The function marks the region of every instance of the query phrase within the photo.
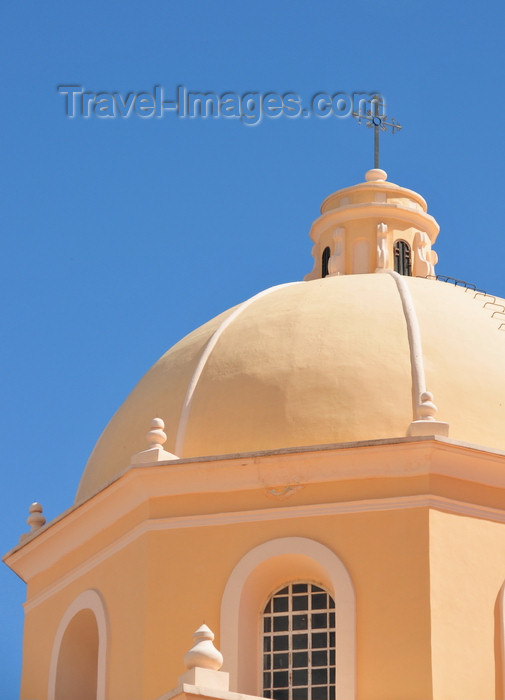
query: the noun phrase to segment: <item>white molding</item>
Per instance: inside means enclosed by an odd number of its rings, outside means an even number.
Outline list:
[[[268,541],[249,551],[236,565],[227,581],[222,599],[220,629],[220,645],[230,677],[231,687],[240,690],[236,684],[245,677],[246,673],[254,673],[254,668],[258,669],[262,656],[256,646],[256,662],[244,649],[252,647],[251,638],[258,635],[259,630],[252,630],[245,617],[243,599],[247,583],[262,565],[271,565],[277,560],[279,566],[288,557],[304,558],[315,565],[315,571],[322,570],[327,574],[331,594],[335,601],[336,621],[336,700],[354,700],[356,689],[356,609],[354,589],[349,572],[339,557],[331,550],[317,541],[301,537],[286,537]],[[261,599],[272,592],[268,589],[267,576],[255,581],[255,588],[266,588],[255,593]],[[260,610],[256,610],[256,622],[261,619]],[[284,584],[291,580],[285,579]]]
[[[328,203],[335,199],[359,192],[373,191],[379,189],[387,192],[388,196],[392,197],[411,198],[420,205],[423,212],[427,212],[427,202],[420,194],[412,190],[391,182],[366,181],[343,188],[327,196],[323,201],[321,207],[324,210]],[[327,210],[332,212],[332,209]]]
[[[179,700],[188,700],[188,696],[194,696],[211,700],[266,700],[262,697],[252,696],[213,688],[211,689],[204,687],[186,683],[180,683],[175,688],[159,697],[157,700],[171,700],[176,697]]]
[[[396,272],[390,269],[384,269],[379,271],[389,274],[395,281],[399,294],[407,327],[407,332],[410,352],[412,383],[413,421],[417,420],[420,416],[418,414],[418,406],[420,402],[420,397],[422,393],[426,392],[426,385],[421,337],[419,323],[410,290],[404,278]]]
[[[253,303],[257,300],[278,290],[290,286],[302,284],[302,282],[292,282],[274,286],[255,295],[238,306],[220,325],[209,339],[202,353],[188,385],[179,420],[175,444],[175,455],[180,456],[183,454],[185,437],[190,413],[192,400],[197,386],[206,364],[210,356],[221,336],[234,320]]]
[[[410,475],[437,474],[499,488],[505,488],[505,473],[503,467],[505,451],[464,442],[435,434],[363,441],[191,458],[126,468],[124,472],[88,499],[74,505],[33,533],[2,557],[7,565],[25,580],[39,572],[42,562],[46,568],[50,560],[50,552],[44,548],[57,539],[59,556],[101,532],[150,498],[188,494],[257,489],[265,487],[265,479],[261,477],[261,469],[268,469],[268,484],[275,488],[281,484],[286,485],[286,462],[294,460],[298,468],[314,458],[318,460],[303,472],[303,485],[338,480],[406,476],[402,456],[406,450],[418,452],[415,464],[409,470]],[[379,451],[387,456],[387,467],[375,458]],[[35,555],[36,560],[25,570],[25,563]],[[43,552],[41,556],[35,554],[39,549]]]
[[[392,202],[381,203],[375,202],[365,202],[357,204],[351,204],[341,209],[334,209],[326,211],[317,219],[313,222],[310,232],[310,238],[315,244],[319,243],[321,237],[329,228],[347,224],[351,221],[367,219],[377,220],[390,219],[398,220],[426,231],[433,245],[439,232],[439,227],[435,219],[429,214],[423,211],[414,210]]]
[[[98,657],[97,680],[97,700],[106,700],[106,692],[107,651],[108,639],[108,624],[105,604],[100,593],[92,588],[83,592],[73,601],[64,614],[58,626],[52,650],[49,674],[48,700],[55,700],[56,684],[59,657],[63,636],[68,626],[77,613],[83,610],[90,610],[94,613],[98,631]]]
[[[407,433],[412,436],[438,434],[447,436],[449,431],[449,424],[435,419],[437,408],[433,401],[433,394],[427,392],[422,345],[420,326],[410,290],[405,277],[390,269],[380,269],[376,271],[388,273],[395,281],[400,297],[406,323],[410,354],[412,383],[412,407],[413,419]]]
[[[83,575],[145,534],[156,531],[271,521],[286,519],[357,513],[420,508],[432,508],[459,515],[485,519],[496,522],[505,522],[505,510],[471,504],[440,496],[422,495],[408,496],[295,506],[280,506],[274,508],[222,513],[162,518],[144,521],[39,592],[24,603],[25,612],[30,611]]]
[[[105,533],[110,526],[152,498],[173,498],[180,494],[231,493],[237,491],[263,490],[270,496],[272,489],[300,488],[315,483],[333,483],[343,480],[356,480],[438,474],[452,479],[468,481],[501,489],[505,489],[504,452],[484,448],[437,436],[424,436],[343,444],[191,459],[131,468],[107,487],[85,502],[73,507],[43,527],[4,556],[5,563],[24,580],[29,581],[39,573],[48,569],[54,562],[100,533]]]
[[[501,587],[498,596],[498,613],[500,629],[498,631],[500,644],[499,653],[499,666],[501,670],[502,694],[499,696],[504,699],[505,695],[505,581]]]

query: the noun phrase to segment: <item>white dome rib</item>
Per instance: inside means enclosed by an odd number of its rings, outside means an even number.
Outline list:
[[[420,327],[412,296],[405,277],[394,271],[389,269],[385,269],[380,271],[388,274],[395,280],[400,297],[407,327],[407,331],[410,354],[412,381],[412,390],[413,418],[414,421],[419,418],[418,407],[421,402],[421,395],[427,391],[426,384]]]
[[[274,286],[255,295],[238,306],[232,314],[225,319],[210,338],[205,346],[189,383],[182,407],[178,425],[175,446],[175,453],[178,457],[183,455],[184,444],[191,407],[192,400],[200,378],[207,362],[218,341],[224,332],[238,316],[254,302],[259,299],[273,292],[283,288],[304,283],[302,282],[292,282]]]

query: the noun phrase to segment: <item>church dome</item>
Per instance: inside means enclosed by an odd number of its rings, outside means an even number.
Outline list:
[[[414,269],[430,256],[415,261],[416,250],[429,248],[439,230],[431,216],[428,246],[425,239],[415,248],[421,232],[420,216],[428,217],[422,198],[395,185],[389,213],[387,198],[377,198],[373,185],[384,188],[392,183],[370,180],[357,186],[360,201],[354,204],[348,187],[343,207],[350,211],[336,223],[329,221],[331,258],[343,254],[347,265],[352,265],[352,255],[363,266],[363,242],[369,223],[374,239],[370,254],[370,269],[362,274],[348,274],[337,259],[322,279],[320,266],[329,263],[321,220],[336,213],[326,199],[322,217],[313,225],[323,233],[315,235],[315,270],[306,280],[270,288],[202,325],[168,350],[140,381],[106,427],[87,463],[76,498],[77,503],[97,492],[126,469],[133,455],[145,448],[145,431],[154,416],[163,417],[167,439],[164,448],[180,458],[185,458],[435,434],[448,435],[452,439],[505,450],[505,311],[505,303],[475,291],[432,279],[397,274],[389,264],[396,252],[395,240],[410,241]],[[354,249],[346,236],[358,227],[361,232]],[[369,201],[364,201],[363,192],[369,191]]]

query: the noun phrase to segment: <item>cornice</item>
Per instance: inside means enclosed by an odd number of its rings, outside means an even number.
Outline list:
[[[290,506],[246,511],[187,516],[161,518],[145,520],[119,538],[90,557],[29,599],[24,605],[26,612],[34,608],[118,552],[148,533],[179,529],[206,527],[270,521],[352,514],[427,508],[459,515],[489,520],[494,522],[505,523],[505,510],[480,506],[439,496],[421,494],[411,496],[387,498],[369,499],[336,503],[328,503],[303,506]]]
[[[394,479],[436,475],[505,490],[505,453],[459,442],[447,438],[424,436],[318,446],[204,458],[177,460],[145,466],[131,466],[105,488],[84,502],[71,508],[5,555],[4,562],[26,581],[48,568],[56,561],[114,525],[121,519],[153,499],[186,495],[248,492],[261,490],[280,495],[287,489],[312,484],[347,482],[371,479]],[[192,521],[209,523],[228,518],[233,522],[249,518],[252,511],[234,512],[204,515],[192,514],[178,518],[166,519],[175,527]],[[300,513],[324,507],[309,503],[281,509],[277,506],[256,511],[255,519],[277,519],[277,513]],[[471,503],[464,506],[481,516],[503,512]],[[325,504],[335,512],[347,512],[348,502]],[[130,538],[137,528],[147,527],[145,519],[122,537]],[[353,502],[355,511],[359,503],[370,504],[369,500]]]
[[[346,205],[326,212],[313,222],[310,232],[310,237],[316,244],[322,234],[329,227],[344,225],[350,221],[369,219],[385,220],[387,221],[398,220],[411,226],[415,226],[426,232],[432,245],[437,237],[440,229],[438,223],[431,215],[400,204],[388,202],[368,202]]]
[[[374,180],[374,181],[359,183],[336,191],[327,196],[323,201],[320,208],[322,214],[326,213],[332,210],[331,208],[332,200],[337,200],[350,195],[365,191],[379,192],[381,191],[385,192],[390,196],[411,199],[421,206],[426,213],[427,209],[427,202],[419,193],[391,182],[387,181]]]

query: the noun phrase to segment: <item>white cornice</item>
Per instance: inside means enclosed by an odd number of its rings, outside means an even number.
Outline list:
[[[480,518],[501,523],[505,522],[505,510],[471,504],[439,496],[422,495],[360,500],[299,506],[290,506],[234,512],[161,518],[145,520],[129,531],[29,599],[24,605],[27,612],[40,604],[115,554],[147,533],[178,529],[231,525],[236,524],[340,515],[421,508],[430,508],[468,517]]]
[[[262,492],[273,498],[285,497],[302,487],[312,484],[347,482],[381,478],[387,479],[439,475],[505,490],[505,453],[463,444],[446,438],[423,437],[373,441],[209,458],[187,459],[152,465],[130,467],[114,481],[90,499],[66,512],[56,520],[48,524],[5,556],[6,563],[26,581],[47,569],[57,560],[74,551],[99,534],[103,543],[109,530],[123,518],[131,516],[129,528],[149,517],[149,503],[153,499],[186,495],[209,495],[213,493]],[[334,505],[345,509],[345,504]]]
[[[382,203],[376,202],[367,202],[365,203],[351,204],[324,213],[313,222],[310,232],[310,237],[316,244],[322,233],[330,227],[340,226],[352,220],[375,219],[379,222],[382,218],[387,222],[393,220],[398,220],[410,226],[414,225],[427,233],[433,245],[439,233],[439,225],[431,215],[391,202]]]
[[[410,199],[416,202],[422,207],[425,212],[427,211],[427,202],[420,194],[412,190],[388,181],[379,181],[375,181],[359,183],[336,191],[325,198],[321,205],[321,213],[325,213],[325,211],[331,211],[331,208],[326,208],[332,205],[332,200],[338,200],[343,197],[360,192],[371,191],[381,191],[385,192],[390,196]]]

